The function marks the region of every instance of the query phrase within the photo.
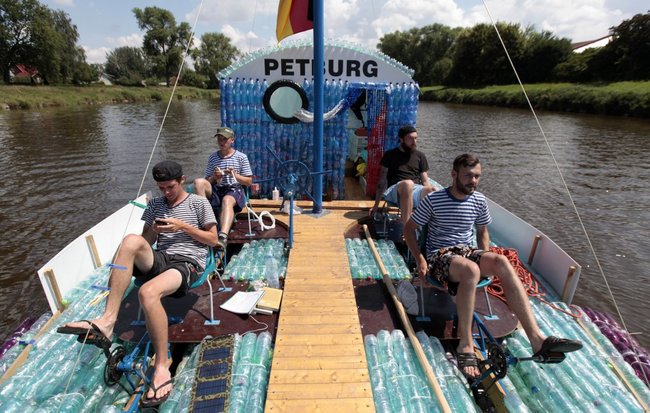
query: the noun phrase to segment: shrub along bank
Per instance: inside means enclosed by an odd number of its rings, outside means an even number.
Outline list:
[[[167,101],[172,91],[172,87],[159,86],[139,87],[132,87],[96,85],[79,87],[75,86],[28,86],[9,85],[0,87],[0,107],[7,109],[34,109],[52,106],[65,106],[139,102],[156,101]],[[184,99],[201,99],[218,98],[219,94],[218,90],[210,90],[185,86],[177,87],[174,98],[179,100]]]
[[[605,84],[572,84],[568,83],[552,84],[538,84],[524,85],[531,103],[536,110],[542,110],[610,115],[628,116],[650,118],[650,80],[641,82],[621,82]],[[422,92],[421,100],[454,103],[512,107],[521,108],[528,108],[528,104],[519,85],[508,85],[504,86],[492,86],[474,89],[469,89],[442,87],[422,87]]]

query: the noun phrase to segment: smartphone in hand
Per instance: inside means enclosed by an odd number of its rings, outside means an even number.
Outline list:
[[[159,219],[156,219],[154,220],[155,224],[160,225],[168,225],[168,223]]]

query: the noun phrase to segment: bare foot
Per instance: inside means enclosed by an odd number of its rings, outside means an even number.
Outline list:
[[[541,335],[539,335],[534,337],[530,337],[529,339],[531,346],[533,354],[534,353],[538,352],[541,348],[546,337]]]
[[[169,370],[164,367],[156,368],[153,374],[152,381],[149,389],[146,395],[146,399],[153,400],[162,400],[166,399],[173,389],[173,385],[171,379],[171,374]]]

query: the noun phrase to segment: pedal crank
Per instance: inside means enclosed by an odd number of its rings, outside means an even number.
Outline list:
[[[119,369],[118,370],[118,366],[126,355],[126,349],[122,346],[118,346],[111,352],[107,358],[106,364],[104,370],[104,383],[108,386],[112,386],[118,383],[122,377],[125,372]]]

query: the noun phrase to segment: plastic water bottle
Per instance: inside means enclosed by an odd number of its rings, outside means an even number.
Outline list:
[[[268,286],[272,288],[279,288],[279,284],[278,265],[277,260],[272,254],[269,250],[265,258],[265,275],[267,282]]]

